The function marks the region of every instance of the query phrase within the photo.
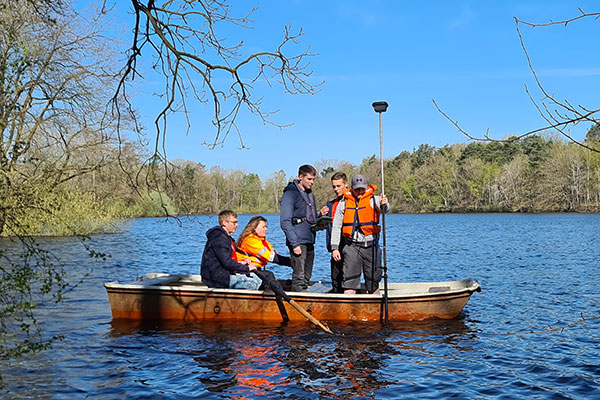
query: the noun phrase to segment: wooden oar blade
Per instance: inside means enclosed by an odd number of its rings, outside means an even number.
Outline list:
[[[333,332],[327,327],[305,310],[292,299],[290,299],[289,302],[293,307],[303,315],[311,322],[319,327],[324,331],[328,333],[333,334]]]

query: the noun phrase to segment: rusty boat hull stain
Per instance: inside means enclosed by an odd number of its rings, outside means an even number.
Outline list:
[[[145,276],[140,280],[130,284],[122,284],[115,282],[105,284],[112,313],[113,320],[177,320],[190,322],[209,320],[245,320],[280,321],[287,316],[292,321],[306,319],[286,302],[278,299],[272,291],[258,291],[209,288],[202,284],[200,275],[174,275],[153,273]],[[392,283],[388,285],[389,293],[388,302],[389,320],[412,321],[432,318],[451,319],[456,317],[460,314],[473,292],[482,290],[480,284],[474,280],[408,283]],[[299,305],[319,320],[332,321],[380,321],[382,317],[383,303],[382,295],[356,294],[352,295],[310,292],[287,292]]]

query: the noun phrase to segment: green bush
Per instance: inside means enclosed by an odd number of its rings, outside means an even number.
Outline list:
[[[82,193],[77,189],[46,190],[38,187],[12,194],[9,211],[11,217],[6,220],[2,235],[7,236],[21,235],[26,236],[59,236],[88,235],[94,233],[114,233],[122,230],[124,220],[132,217],[133,213],[124,206],[121,201],[111,202],[110,200],[96,201],[91,193]]]
[[[141,198],[131,211],[134,216],[139,217],[158,217],[170,215],[175,215],[177,211],[170,198],[163,192],[153,190],[143,193]]]

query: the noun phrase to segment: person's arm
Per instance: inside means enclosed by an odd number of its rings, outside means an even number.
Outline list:
[[[293,211],[294,207],[294,200],[293,195],[290,191],[286,191],[283,195],[281,199],[280,208],[280,225],[282,230],[283,230],[287,240],[292,247],[294,248],[299,246],[298,238],[292,224]]]
[[[337,261],[341,260],[341,255],[339,251],[339,245],[341,237],[342,228],[344,216],[345,206],[345,201],[341,200],[338,204],[336,210],[333,220],[330,245],[332,250],[332,257]]]
[[[274,257],[273,262],[279,265],[286,266],[291,266],[291,261],[290,257],[281,255],[276,253]]]
[[[332,226],[331,239],[330,243],[332,250],[337,250],[339,246],[341,235],[343,221],[345,209],[345,202],[346,201],[342,200],[338,203],[335,214],[333,217],[333,222]]]
[[[372,199],[374,203],[374,207],[384,213],[388,213],[390,209],[390,207],[389,203],[387,199],[387,196],[383,195],[384,196],[374,196]]]
[[[320,210],[319,216],[324,216],[329,215],[329,210],[330,212],[328,205],[324,205]]]
[[[263,244],[263,240],[259,240],[256,236],[251,235],[246,237],[243,242],[241,248],[246,252],[256,257],[263,262],[273,262],[275,254],[271,244],[266,240]]]
[[[246,265],[239,263],[232,258],[232,250],[230,240],[226,235],[225,237],[216,239],[213,243],[214,252],[219,261],[221,265],[231,273],[241,273],[245,274],[250,272],[252,270],[256,267]]]

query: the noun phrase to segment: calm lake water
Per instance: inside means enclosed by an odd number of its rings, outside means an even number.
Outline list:
[[[112,254],[106,262],[94,261],[83,254],[77,241],[70,239],[47,239],[44,243],[65,260],[72,281],[89,273],[80,286],[68,294],[64,304],[41,309],[40,319],[47,334],[63,333],[65,339],[46,352],[0,365],[8,389],[0,394],[4,398],[38,398],[61,399],[84,398],[113,399],[123,398],[304,399],[438,398],[573,399],[600,398],[600,215],[564,214],[535,215],[511,214],[446,214],[438,215],[391,215],[387,217],[387,256],[390,281],[436,281],[476,278],[484,290],[473,295],[459,318],[451,321],[430,321],[392,324],[387,330],[377,323],[329,324],[337,335],[323,333],[309,323],[235,325],[215,323],[135,326],[113,323],[103,283],[116,280],[127,282],[149,272],[198,273],[207,228],[216,224],[216,216],[185,217],[181,222],[147,219],[134,220],[123,234],[93,236],[95,249]],[[322,231],[318,237],[314,279],[328,281],[329,265]],[[278,250],[287,254],[277,215],[270,215],[268,238]],[[281,278],[290,278],[290,268],[274,266],[272,270]],[[251,216],[241,215],[239,232]]]

